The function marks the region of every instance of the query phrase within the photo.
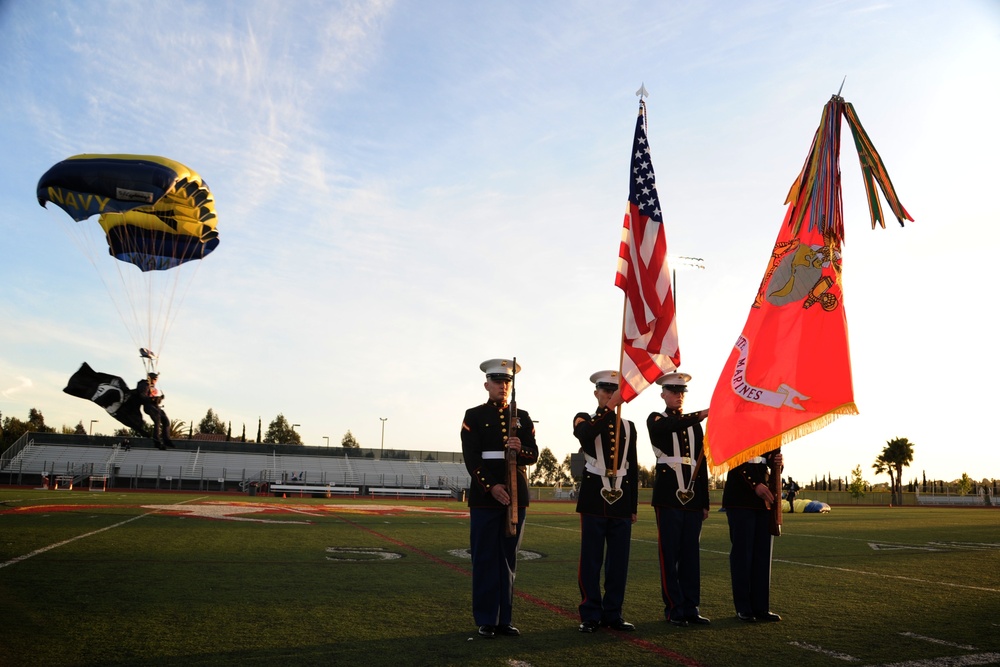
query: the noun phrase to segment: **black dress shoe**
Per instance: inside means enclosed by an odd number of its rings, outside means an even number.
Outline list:
[[[496,634],[500,634],[506,636],[519,636],[520,634],[519,630],[515,627],[510,624],[496,626],[495,631]]]
[[[745,614],[737,611],[736,616],[739,620],[744,622],[751,623],[755,622],[756,620],[754,616],[750,614]]]
[[[495,630],[494,626],[490,625],[483,625],[479,626],[478,633],[479,636],[485,638],[495,638]]]
[[[578,626],[578,631],[582,633],[593,633],[597,632],[599,625],[598,621],[588,620],[589,621],[584,621]]]
[[[711,623],[710,619],[699,614],[694,614],[696,615],[688,616],[686,620],[691,624],[706,625]]]
[[[777,622],[781,620],[781,617],[777,614],[770,612],[763,612],[765,613],[755,615],[755,620],[758,622]]]
[[[687,620],[680,618],[667,617],[668,622],[672,625],[679,627],[687,627],[689,624]]]
[[[617,619],[618,620],[608,622],[602,621],[601,626],[609,627],[615,630],[629,632],[635,630],[635,626],[621,618]]]

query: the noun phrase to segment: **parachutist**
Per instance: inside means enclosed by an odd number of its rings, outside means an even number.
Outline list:
[[[146,379],[138,382],[135,392],[139,397],[143,410],[153,421],[153,440],[157,448],[163,450],[167,447],[175,447],[170,438],[170,422],[161,405],[165,397],[161,390],[157,387],[158,373],[154,372],[149,372]]]

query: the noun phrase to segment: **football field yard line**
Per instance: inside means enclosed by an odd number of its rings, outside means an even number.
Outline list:
[[[849,662],[857,662],[861,659],[850,655],[827,649],[808,643],[796,641],[790,641],[789,645],[809,651],[825,655],[833,659]]]
[[[932,581],[899,575],[886,574],[833,566],[816,564],[777,558],[772,558],[772,563],[780,563],[843,572],[847,573],[901,580],[916,583],[924,583],[985,592],[1000,593],[1000,589],[978,586]],[[531,524],[536,527],[557,530],[572,531],[577,529],[567,528],[542,524]],[[728,556],[730,552],[701,548],[702,552]],[[631,542],[656,544],[656,540],[644,540],[633,538]],[[865,539],[855,538],[826,537],[830,539],[842,539],[869,542]],[[800,537],[824,537],[826,536],[796,535]]]
[[[0,564],[0,569],[21,562],[30,558],[81,539],[95,535],[124,525],[158,512],[160,510],[154,510],[128,519],[115,524],[80,535],[43,547],[1,563]],[[175,503],[179,505],[189,502],[194,502],[203,498],[196,498]]]
[[[873,667],[970,667],[978,665],[992,665],[1000,663],[1000,653],[988,652],[990,653],[973,654],[958,656],[949,656],[898,662],[872,666]]]
[[[935,585],[993,593],[1000,593],[1000,589],[929,580],[906,576],[873,572],[848,568],[817,564],[777,558],[772,558],[772,563],[779,563],[841,572],[890,579],[895,579],[909,582]],[[729,556],[729,551],[722,551],[702,549],[703,552]]]
[[[904,637],[915,639],[966,650],[979,650],[975,646],[959,644],[945,640],[925,636],[910,632],[901,632],[900,635]]]

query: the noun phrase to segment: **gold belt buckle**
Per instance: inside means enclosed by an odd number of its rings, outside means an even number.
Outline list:
[[[685,465],[691,466],[691,457],[684,456],[686,457],[681,457],[681,462]]]
[[[609,478],[613,478],[617,476],[616,471],[610,469],[606,469],[605,475]]]

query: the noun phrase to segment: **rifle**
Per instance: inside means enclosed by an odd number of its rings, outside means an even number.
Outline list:
[[[505,534],[509,537],[516,535],[519,515],[518,498],[518,483],[517,452],[507,447],[505,454],[506,474],[505,482],[510,499],[507,509],[507,519],[505,527]],[[517,436],[516,386],[515,382],[517,369],[516,358],[514,356],[512,369],[511,392],[511,400],[508,407],[510,412],[508,438]]]
[[[769,488],[774,498],[769,524],[770,534],[773,536],[780,536],[782,523],[781,470],[777,464],[769,464],[770,473],[769,484]]]

